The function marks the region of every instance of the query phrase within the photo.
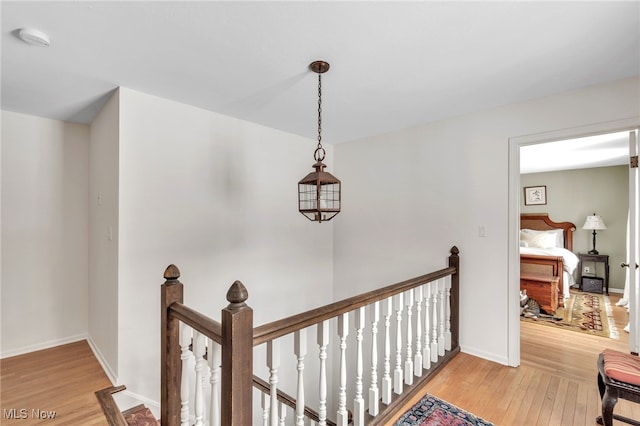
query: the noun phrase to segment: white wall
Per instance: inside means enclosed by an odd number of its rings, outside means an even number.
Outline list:
[[[248,304],[254,309],[254,320],[257,325],[332,302],[332,268],[333,222],[318,224],[309,221],[297,211],[297,182],[310,171],[313,160],[314,141],[178,103],[120,88],[119,259],[118,288],[119,310],[119,379],[131,392],[159,400],[160,288],[165,267],[174,262],[181,270],[187,304],[216,319],[227,302],[224,297],[229,286],[236,280],[242,280],[249,292]],[[328,147],[327,164],[333,164],[332,148]]]
[[[2,251],[2,357],[14,355],[85,338],[87,333],[88,230],[88,217],[87,213],[89,132],[88,126],[72,124],[9,112],[2,110],[2,229],[1,233]]]
[[[95,118],[90,127],[91,134],[89,161],[90,178],[89,203],[89,225],[90,229],[89,240],[90,245],[88,298],[89,312],[89,331],[90,341],[108,375],[113,382],[118,382],[118,252],[119,160],[119,92],[116,91]]]
[[[639,81],[636,77],[441,121],[410,129],[335,146],[336,174],[343,182],[344,212],[336,219],[334,244],[335,296],[340,298],[444,266],[449,248],[454,244],[459,247],[461,259],[460,341],[463,351],[508,364],[508,304],[517,300],[508,298],[508,275],[509,138],[557,129],[562,129],[634,116],[640,111]],[[479,226],[487,227],[488,237],[479,237]]]

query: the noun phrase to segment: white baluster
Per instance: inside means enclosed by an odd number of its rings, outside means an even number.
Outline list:
[[[414,361],[414,374],[418,377],[422,376],[423,361],[422,360],[422,323],[421,314],[423,299],[423,290],[422,286],[419,286],[415,289],[416,303],[416,351]]]
[[[280,418],[279,422],[280,426],[284,426],[286,425],[286,421],[287,407],[284,403],[280,402],[279,401],[279,406]]]
[[[261,393],[261,398],[263,414],[263,426],[269,426],[270,406],[270,395],[266,393],[262,392]]]
[[[424,292],[425,311],[424,318],[424,325],[423,358],[423,369],[429,370],[431,365],[430,338],[430,334],[431,330],[430,326],[431,314],[430,310],[431,298],[431,283],[427,283],[423,286]]]
[[[430,350],[431,352],[431,362],[438,362],[438,349],[437,336],[438,314],[438,303],[437,299],[438,287],[437,282],[431,282],[431,296],[432,318],[432,325],[431,346]]]
[[[304,387],[304,378],[303,374],[304,370],[304,361],[307,351],[307,338],[306,329],[302,329],[294,333],[294,352],[298,360],[297,367],[298,374],[297,391],[295,417],[296,426],[304,426],[304,410],[305,406]]]
[[[189,426],[189,378],[188,360],[193,356],[191,351],[189,349],[192,339],[192,329],[183,323],[181,323],[180,340],[182,368],[181,379],[181,426]]]
[[[363,353],[362,348],[363,336],[363,332],[365,325],[365,313],[366,307],[361,307],[355,310],[355,317],[354,324],[356,332],[357,351],[356,358],[356,391],[354,401],[354,413],[353,422],[354,426],[364,426],[364,413],[365,403],[363,397],[363,384],[362,380],[363,372]]]
[[[449,351],[452,349],[452,345],[451,324],[451,282],[450,277],[448,277],[445,284],[446,290],[446,297],[445,304],[446,312],[445,335],[445,349]]]
[[[383,301],[383,305],[385,322],[384,356],[384,370],[382,382],[382,402],[387,405],[391,403],[392,387],[392,380],[390,374],[391,369],[390,362],[390,355],[391,349],[390,336],[391,318],[393,311],[393,299],[390,297]]]
[[[406,345],[406,355],[404,371],[405,383],[409,386],[413,384],[413,361],[412,346],[413,342],[412,321],[412,313],[414,301],[414,295],[412,289],[405,292],[405,304],[407,308]]]
[[[443,357],[445,353],[445,338],[444,334],[445,326],[445,308],[444,304],[445,296],[445,291],[444,280],[440,279],[438,282],[438,290],[439,312],[439,321],[438,350],[438,354]]]
[[[211,391],[210,414],[210,426],[220,426],[220,377],[221,353],[221,348],[219,344],[210,339],[209,342],[208,360],[211,373],[210,378]]]
[[[319,402],[318,415],[319,419],[318,426],[326,426],[327,410],[326,406],[327,390],[327,383],[326,364],[327,354],[326,349],[329,343],[329,321],[324,321],[317,324],[317,343],[319,347],[320,370],[319,385]]]
[[[270,389],[270,426],[278,426],[278,407],[277,394],[278,372],[280,364],[280,346],[278,340],[272,340],[267,343],[267,364],[270,373],[269,377]]]
[[[402,359],[402,331],[401,327],[403,306],[403,294],[401,293],[394,297],[395,301],[396,317],[396,366],[394,370],[394,392],[397,394],[402,394],[403,390],[403,382]]]
[[[336,422],[337,426],[347,426],[348,422],[348,413],[346,407],[346,384],[347,380],[346,353],[346,348],[347,346],[346,341],[348,334],[348,313],[344,313],[338,317],[338,334],[340,338],[340,382],[338,400],[337,418]]]
[[[207,364],[204,358],[206,337],[202,334],[194,330],[193,350],[196,362],[195,369],[196,374],[195,385],[195,397],[194,401],[195,415],[195,426],[204,426],[204,387]]]
[[[377,340],[379,316],[380,312],[380,306],[379,302],[374,302],[371,306],[371,315],[372,319],[371,328],[372,337],[371,350],[371,379],[369,391],[369,414],[373,416],[377,416],[379,411],[379,394],[377,369],[378,365],[378,345]]]

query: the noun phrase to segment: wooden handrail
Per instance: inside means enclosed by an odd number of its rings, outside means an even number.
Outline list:
[[[222,327],[220,322],[216,321],[205,315],[179,302],[174,302],[169,307],[172,316],[220,344],[222,343]]]
[[[411,289],[417,286],[455,273],[456,269],[451,266],[434,272],[410,279],[330,304],[266,324],[254,328],[253,339],[255,346],[302,329],[339,315],[387,298]],[[179,302],[174,302],[168,308],[172,316],[207,336],[218,343],[222,343],[221,332],[221,324],[207,316]]]
[[[295,413],[296,405],[296,399],[284,392],[279,389],[277,391],[277,399],[281,402],[293,409]],[[270,384],[262,379],[254,375],[253,378],[253,386],[257,389],[266,394],[270,394]],[[315,411],[307,406],[305,406],[304,411],[305,417],[310,419],[318,423],[319,421],[319,414]],[[335,423],[327,419],[326,420],[326,426],[337,426]]]
[[[107,422],[109,426],[128,426],[128,425],[124,417],[112,396],[112,394],[119,392],[127,388],[123,385],[106,388],[95,392],[96,397],[98,400],[104,413]]]
[[[428,282],[454,274],[456,271],[456,267],[448,267],[440,270],[367,292],[327,305],[256,327],[253,333],[253,345],[255,346],[302,329],[339,315],[387,298],[411,289]],[[175,301],[168,308],[172,316],[190,326],[218,343],[222,343],[222,328],[220,323],[181,303]]]
[[[452,275],[458,270],[454,267],[448,267],[443,269],[394,284],[358,295],[327,305],[298,314],[254,328],[253,341],[254,346],[267,342],[345,313],[387,298],[414,288],[419,285]]]

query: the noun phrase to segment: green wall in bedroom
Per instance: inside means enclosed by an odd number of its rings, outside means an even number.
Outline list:
[[[553,221],[568,221],[574,223],[577,229],[574,235],[574,252],[586,252],[592,249],[592,231],[582,230],[586,216],[595,213],[602,216],[608,229],[597,232],[596,248],[601,254],[609,254],[610,276],[610,288],[622,290],[624,288],[625,272],[620,266],[620,262],[626,262],[626,231],[628,208],[628,166],[617,166],[526,174],[521,175],[521,187],[547,185],[547,205],[524,206],[524,191],[521,192],[521,204],[520,208],[522,213],[548,213]],[[603,269],[600,263],[597,274],[603,276]]]

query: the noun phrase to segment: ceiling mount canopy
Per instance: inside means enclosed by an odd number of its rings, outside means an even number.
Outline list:
[[[316,162],[312,167],[316,170],[310,173],[298,182],[299,211],[309,219],[319,223],[330,220],[340,212],[341,198],[341,181],[323,169],[327,166],[322,162],[327,154],[322,146],[322,138],[321,134],[322,128],[322,82],[321,78],[322,74],[328,71],[330,67],[329,63],[322,61],[314,61],[309,65],[309,69],[318,74],[318,143],[313,155]]]
[[[320,74],[324,73],[328,71],[330,67],[330,64],[324,61],[313,61],[309,66],[310,69],[314,72],[318,74]]]

